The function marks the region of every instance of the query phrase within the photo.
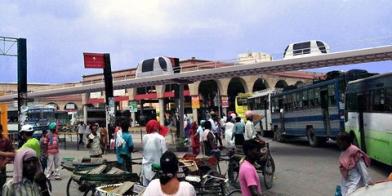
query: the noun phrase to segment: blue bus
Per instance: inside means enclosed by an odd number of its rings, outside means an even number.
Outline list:
[[[291,137],[307,137],[311,147],[323,146],[329,138],[336,139],[337,134],[341,131],[345,130],[345,93],[348,81],[371,76],[373,75],[364,70],[351,70],[345,73],[341,72],[333,72],[333,77],[328,77],[331,74],[327,74],[327,80],[322,80],[309,85],[298,88],[293,88],[271,96],[271,110],[272,126],[274,129],[274,137],[277,141],[282,142]]]
[[[38,108],[28,109],[27,112],[27,116],[28,120],[27,123],[33,126],[34,130],[33,137],[38,139],[41,138],[42,132],[44,130],[48,130],[48,126],[50,122],[54,122],[55,120],[55,112],[54,108],[48,108],[44,107],[42,108]]]

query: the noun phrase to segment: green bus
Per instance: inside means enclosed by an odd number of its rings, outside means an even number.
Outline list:
[[[392,72],[384,74],[370,77],[349,82],[347,86],[346,94],[345,129],[348,132],[354,133],[353,143],[359,147],[373,159],[387,165],[392,166]]]

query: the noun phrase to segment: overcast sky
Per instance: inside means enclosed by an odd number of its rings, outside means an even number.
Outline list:
[[[144,59],[160,56],[176,57],[185,60],[192,57],[213,61],[235,59],[239,54],[251,51],[272,54],[274,59],[281,59],[287,44],[308,40],[321,40],[329,44],[332,52],[388,45],[392,45],[392,0],[384,0],[250,0],[239,1],[227,0],[202,0],[198,1],[178,0],[117,0],[113,1],[93,0],[67,0],[59,1],[53,0],[29,1],[0,0],[0,37],[27,38],[28,83],[60,83],[81,81],[83,75],[103,72],[98,69],[84,69],[83,52],[110,53],[112,70],[119,70],[136,67],[137,63]],[[16,57],[0,56],[0,82],[17,82],[17,64]],[[333,69],[345,70],[356,68],[382,73],[392,71],[392,61],[365,64],[317,70],[323,72]],[[2,51],[9,49],[9,54],[17,49],[1,42]]]

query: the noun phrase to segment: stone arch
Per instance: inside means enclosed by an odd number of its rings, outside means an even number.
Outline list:
[[[206,80],[208,81],[204,81],[200,82],[198,89],[198,91],[200,95],[201,100],[199,101],[203,104],[200,105],[203,106],[207,108],[209,107],[210,108],[215,106],[213,102],[213,101],[217,95],[218,91],[218,82],[215,80]]]
[[[237,93],[242,93],[249,92],[249,90],[244,79],[240,77],[234,77],[233,79],[232,77],[227,87],[227,92],[229,104],[228,110],[230,111],[234,111],[235,109],[235,97],[239,94]]]
[[[252,92],[259,91],[266,89],[270,88],[269,87],[268,81],[262,78],[258,78],[255,82],[252,89]]]
[[[66,110],[77,110],[78,108],[77,104],[76,104],[73,102],[69,102],[65,104],[63,109]]]
[[[50,102],[45,105],[54,107],[55,110],[59,110],[59,105],[53,102]]]
[[[303,84],[303,81],[297,81],[295,84],[295,86],[299,87],[299,86]]]
[[[275,88],[283,88],[289,85],[287,83],[285,80],[280,80],[275,84]]]

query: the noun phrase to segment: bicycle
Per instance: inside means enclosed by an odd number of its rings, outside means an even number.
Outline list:
[[[257,172],[263,174],[264,181],[264,185],[265,185],[267,189],[271,188],[273,184],[273,178],[275,170],[275,164],[270,152],[269,143],[269,141],[264,142],[266,141],[259,140],[264,146],[261,150],[263,154],[261,161],[257,161],[255,165]],[[239,156],[233,155],[236,156],[234,160],[231,165],[229,163],[229,179],[233,181],[232,185],[236,188],[240,188],[238,183],[236,182],[238,181],[239,167],[240,163],[244,157],[244,156],[245,155],[241,154]],[[239,150],[236,147],[235,150]],[[241,156],[241,160],[237,160],[240,158]]]
[[[194,186],[196,191],[196,195],[201,196],[201,195],[206,196],[218,195],[227,196],[237,196],[242,195],[242,193],[240,189],[236,189],[232,190],[229,189],[229,179],[215,176],[216,175],[210,175],[206,174],[208,175],[204,175],[201,183],[200,186]]]

